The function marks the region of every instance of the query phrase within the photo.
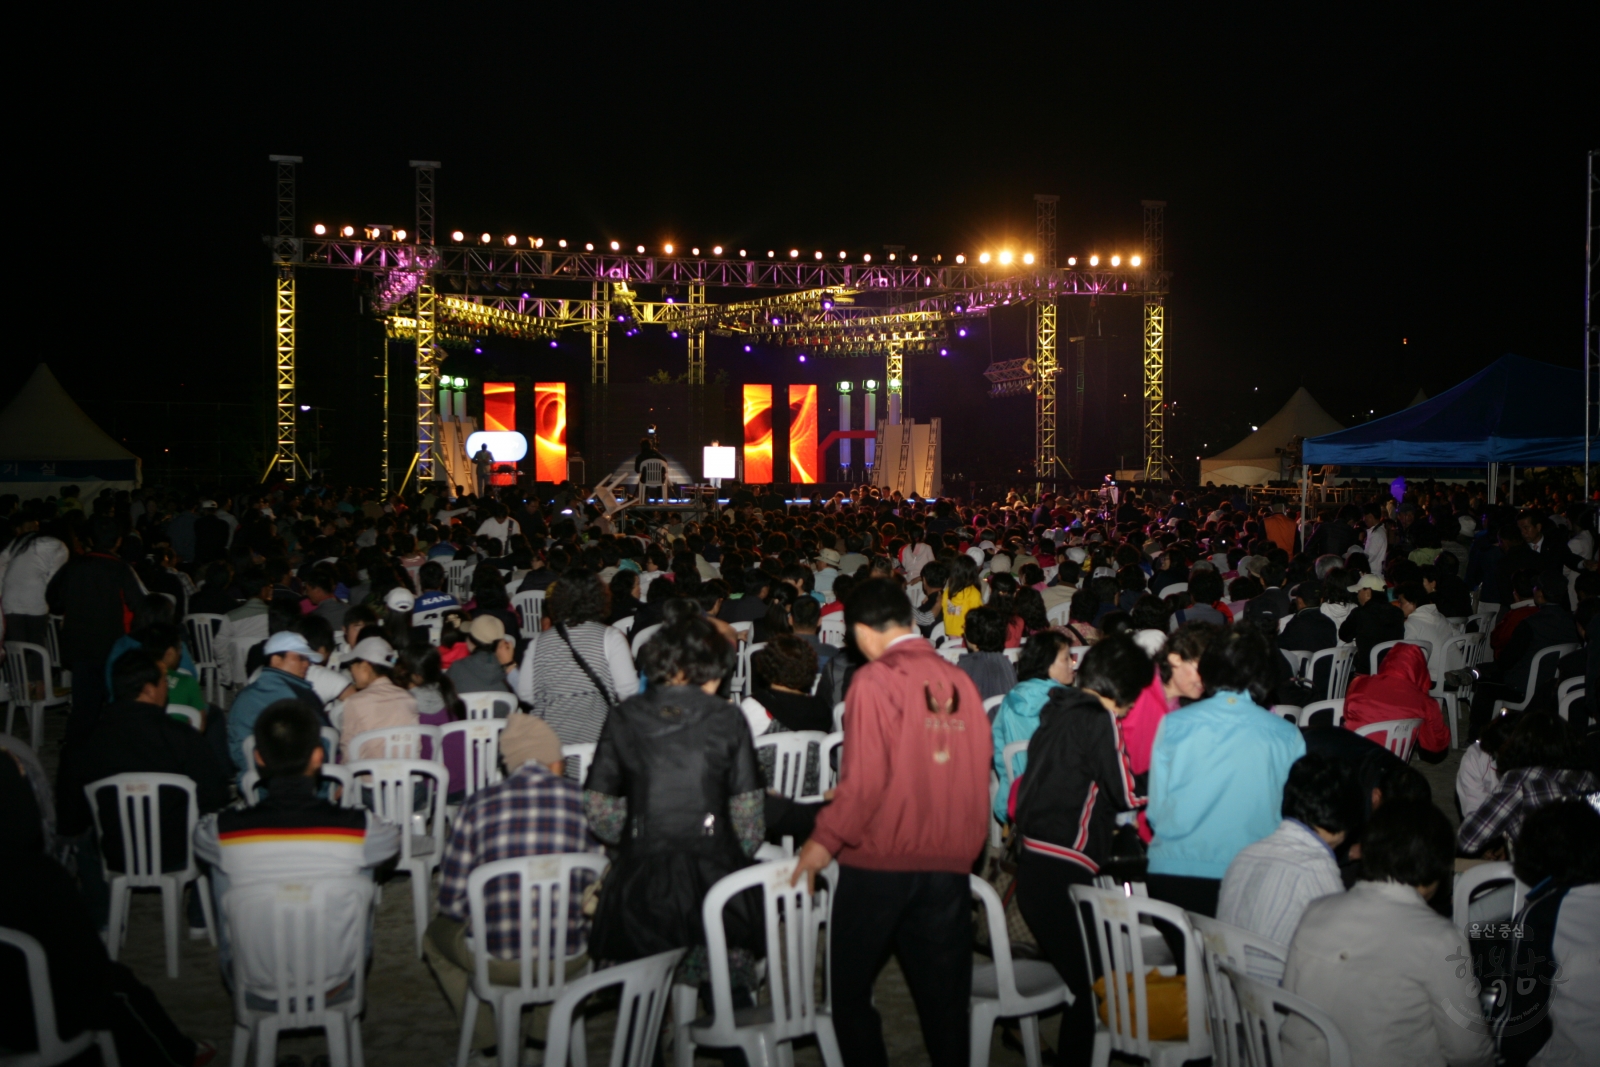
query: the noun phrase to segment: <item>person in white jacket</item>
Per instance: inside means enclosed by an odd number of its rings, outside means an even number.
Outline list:
[[[1405,616],[1404,634],[1407,641],[1426,641],[1430,649],[1428,656],[1429,671],[1436,683],[1442,676],[1445,666],[1445,642],[1457,635],[1454,627],[1444,618],[1420,582],[1404,582],[1396,590],[1395,602]]]
[[[5,615],[5,633],[7,640],[26,642],[48,647],[49,610],[46,601],[46,590],[50,581],[68,559],[69,550],[61,540],[41,531],[37,515],[31,515],[18,526],[18,533],[0,554],[0,605]]]

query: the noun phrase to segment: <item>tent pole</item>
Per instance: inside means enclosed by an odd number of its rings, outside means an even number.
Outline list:
[[[1307,498],[1309,490],[1309,466],[1302,461],[1302,472],[1301,487],[1302,491],[1300,505],[1300,536],[1301,552],[1305,551],[1305,547],[1307,542],[1306,525]]]
[[[1508,506],[1515,508],[1515,490],[1516,466],[1513,464],[1509,466],[1508,491]]]
[[[1487,472],[1488,488],[1487,493],[1488,503],[1492,505],[1497,503],[1498,473],[1497,468],[1498,464],[1490,460],[1487,467]]]

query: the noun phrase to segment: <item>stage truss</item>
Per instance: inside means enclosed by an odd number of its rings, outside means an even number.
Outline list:
[[[298,157],[277,155],[277,231],[268,240],[275,268],[277,440],[270,473],[292,477],[296,466],[295,275],[300,268],[355,271],[372,277],[372,310],[385,321],[389,337],[415,343],[417,452],[412,465],[420,482],[438,474],[436,407],[442,341],[492,334],[535,339],[581,331],[590,337],[592,385],[608,384],[611,329],[666,328],[685,341],[687,382],[704,385],[706,334],[746,336],[759,343],[806,347],[821,355],[884,355],[889,420],[898,423],[907,379],[905,357],[937,352],[947,345],[952,324],[1012,305],[1034,304],[1035,350],[1014,390],[1034,393],[1036,418],[1035,474],[1040,484],[1071,475],[1057,450],[1057,306],[1066,296],[1130,297],[1143,300],[1144,471],[1149,480],[1165,477],[1165,298],[1171,281],[1164,262],[1164,202],[1144,201],[1144,252],[1138,269],[1058,267],[1056,257],[1057,196],[1036,195],[1037,253],[1031,266],[913,261],[894,251],[878,262],[607,252],[436,239],[436,161],[412,161],[416,186],[415,230],[367,227],[350,234],[300,235],[294,210]],[[585,296],[534,295],[536,286],[589,292]],[[742,290],[773,290],[770,294],[730,300]]]

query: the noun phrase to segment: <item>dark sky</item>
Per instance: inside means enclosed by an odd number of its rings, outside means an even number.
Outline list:
[[[556,23],[521,6],[498,16],[465,7],[435,7],[421,23],[393,11],[360,25],[252,15],[227,28],[39,25],[42,62],[28,75],[12,69],[12,167],[27,254],[13,259],[25,325],[0,402],[45,358],[75,396],[257,401],[267,378],[265,234],[273,212],[270,152],[301,154],[301,221],[412,223],[411,158],[440,159],[440,227],[596,239],[880,251],[884,243],[946,254],[1032,240],[1034,192],[1060,194],[1060,254],[1136,245],[1141,197],[1168,200],[1169,391],[1213,450],[1242,436],[1303,383],[1341,421],[1446,388],[1508,351],[1573,366],[1581,359],[1584,151],[1600,141],[1588,28],[1574,4],[1540,22],[1429,18],[1373,9],[1364,16],[1270,12],[1228,22],[1174,15],[1157,6],[1110,18],[1055,4],[1047,10],[910,8],[879,16],[848,7],[790,8],[780,22],[744,13],[722,22],[665,9],[589,8],[583,19]],[[369,402],[370,377],[337,371],[363,344],[349,281],[318,280],[316,338],[305,335],[305,400],[346,411]],[[1026,330],[996,330],[997,345],[1024,344]]]

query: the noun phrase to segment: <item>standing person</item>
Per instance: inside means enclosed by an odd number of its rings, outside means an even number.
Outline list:
[[[479,497],[487,497],[490,491],[490,479],[494,461],[493,455],[488,448],[487,444],[481,444],[478,452],[473,455],[472,462],[475,476],[476,492]]]
[[[49,581],[45,597],[51,613],[64,616],[61,654],[73,675],[73,704],[67,732],[67,744],[87,735],[106,700],[105,666],[111,648],[127,631],[136,610],[145,597],[131,568],[115,554],[122,541],[113,518],[104,515],[93,518],[88,531],[92,550],[69,560]]]
[[[1388,552],[1388,536],[1384,524],[1382,508],[1377,504],[1369,504],[1363,509],[1362,520],[1366,527],[1366,533],[1363,544],[1364,553],[1367,557],[1370,573],[1382,576],[1385,558]]]
[[[593,571],[570,570],[549,588],[545,608],[554,626],[529,646],[518,682],[532,713],[548,722],[565,744],[593,743],[599,741],[610,710],[617,701],[638,691],[638,682],[627,637],[603,622],[608,609],[607,592]]]
[[[855,587],[846,608],[846,622],[868,663],[857,671],[846,697],[841,778],[832,804],[824,808],[798,859],[794,879],[823,870],[837,854],[840,864],[831,931],[834,1026],[847,1064],[876,1066],[888,1063],[878,1012],[872,1005],[873,984],[890,951],[897,955],[916,1004],[930,1064],[967,1063],[972,941],[969,872],[984,843],[988,822],[987,780],[992,753],[989,725],[970,677],[945,661],[913,628],[910,602],[891,580],[872,580]]]
[[[6,640],[26,642],[48,647],[49,609],[46,600],[46,591],[51,580],[69,559],[69,549],[60,539],[41,530],[38,512],[30,509],[22,515],[15,537],[0,555],[0,603],[4,606]]]

